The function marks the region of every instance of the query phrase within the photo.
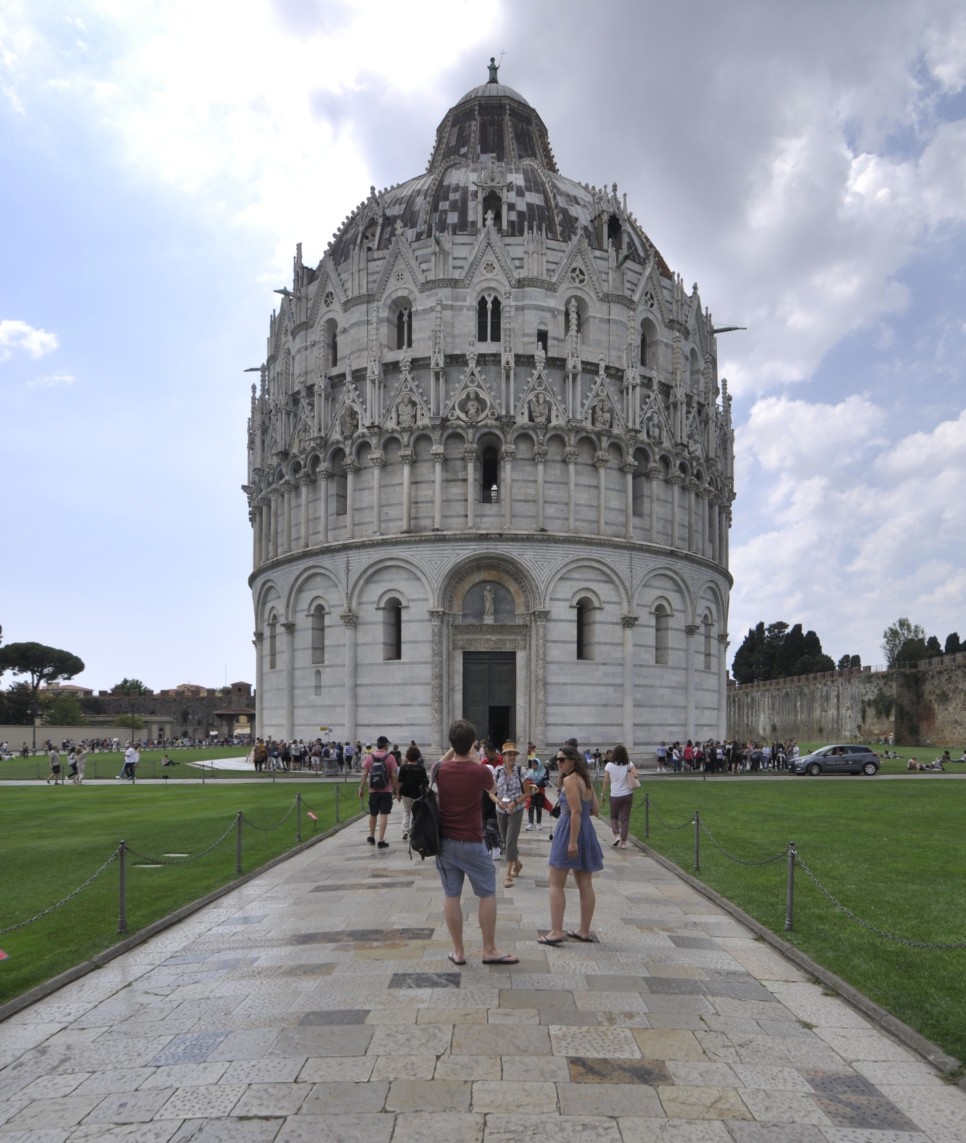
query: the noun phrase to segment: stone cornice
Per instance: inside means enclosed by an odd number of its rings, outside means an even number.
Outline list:
[[[530,531],[510,532],[475,530],[445,531],[356,538],[316,545],[263,562],[248,576],[249,588],[267,574],[274,574],[291,566],[297,567],[310,560],[337,555],[357,556],[369,563],[397,548],[411,549],[428,546],[442,549],[465,547],[479,554],[514,555],[520,546],[532,545],[538,549],[573,547],[574,554],[610,553],[610,558],[632,551],[673,566],[688,565],[706,575],[710,573],[724,581],[730,590],[734,580],[725,567],[712,559],[665,545],[593,535]]]

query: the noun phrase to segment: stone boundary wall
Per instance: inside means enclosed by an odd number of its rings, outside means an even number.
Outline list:
[[[882,741],[891,735],[896,743],[905,745],[966,744],[966,653],[914,663],[895,671],[832,672],[745,685],[729,684],[727,696],[727,734],[735,739],[766,741],[793,738],[800,741]]]

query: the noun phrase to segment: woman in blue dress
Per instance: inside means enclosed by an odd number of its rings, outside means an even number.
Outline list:
[[[549,859],[549,900],[551,928],[537,943],[558,946],[568,938],[587,943],[597,941],[590,928],[596,901],[592,880],[593,873],[603,869],[603,854],[591,817],[599,814],[599,805],[585,760],[576,748],[566,745],[557,750],[556,761],[561,778],[560,799],[561,813],[553,835]],[[565,886],[571,870],[578,889],[580,906],[580,927],[566,932],[563,928],[565,909]]]

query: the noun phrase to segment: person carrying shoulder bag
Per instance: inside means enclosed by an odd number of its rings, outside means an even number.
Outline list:
[[[633,792],[640,784],[637,772],[630,760],[626,747],[622,744],[616,744],[611,752],[611,760],[606,764],[601,795],[609,793],[609,809],[610,823],[613,835],[612,847],[626,850],[626,845],[633,799]]]

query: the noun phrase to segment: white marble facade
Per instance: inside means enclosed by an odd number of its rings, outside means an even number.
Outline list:
[[[253,392],[248,437],[258,732],[307,738],[326,725],[342,740],[386,735],[437,750],[453,717],[472,716],[482,732],[551,746],[569,736],[602,748],[621,740],[640,754],[664,738],[724,735],[728,593],[728,538],[733,488],[733,438],[726,382],[718,380],[712,316],[666,265],[617,192],[576,183],[559,175],[540,116],[491,69],[492,81],[468,93],[443,118],[427,173],[371,196],[342,224],[316,268],[305,266],[298,248],[292,285],[270,325],[266,362]]]

